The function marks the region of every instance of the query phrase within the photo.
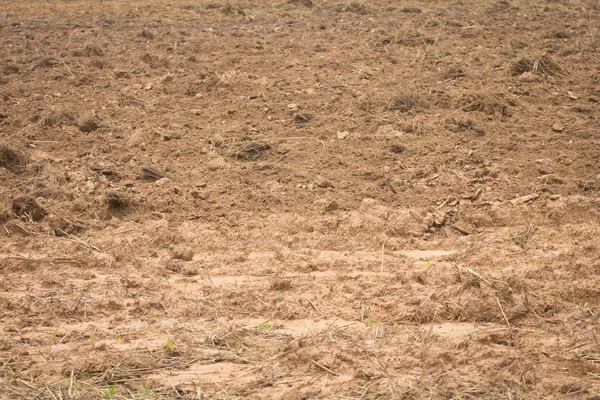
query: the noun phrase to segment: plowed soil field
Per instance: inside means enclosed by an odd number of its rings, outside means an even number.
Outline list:
[[[55,0],[0,1],[0,399],[406,399],[600,399],[600,3],[596,0],[329,1]]]

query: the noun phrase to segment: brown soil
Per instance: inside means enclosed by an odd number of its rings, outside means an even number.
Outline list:
[[[600,387],[600,182],[600,6],[596,0],[550,1],[336,1],[306,0],[202,2],[186,0],[98,1],[0,1],[0,399],[47,399],[148,398],[201,399],[548,398],[599,399]]]

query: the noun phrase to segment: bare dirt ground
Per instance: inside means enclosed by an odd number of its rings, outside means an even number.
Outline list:
[[[591,0],[505,1],[230,1],[0,1],[0,398],[75,399],[115,398],[253,399],[600,398],[600,196],[600,3]]]

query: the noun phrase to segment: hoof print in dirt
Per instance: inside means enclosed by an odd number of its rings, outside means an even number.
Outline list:
[[[12,209],[14,213],[18,216],[35,222],[40,221],[47,215],[47,212],[40,206],[37,203],[34,198],[28,197],[18,197],[13,200],[12,205]]]

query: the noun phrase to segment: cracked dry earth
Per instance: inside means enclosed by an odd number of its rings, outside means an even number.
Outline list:
[[[0,399],[451,399],[600,399],[600,212],[599,183],[600,151],[600,4],[592,0],[335,1],[307,0],[273,1],[12,1],[0,0]]]

